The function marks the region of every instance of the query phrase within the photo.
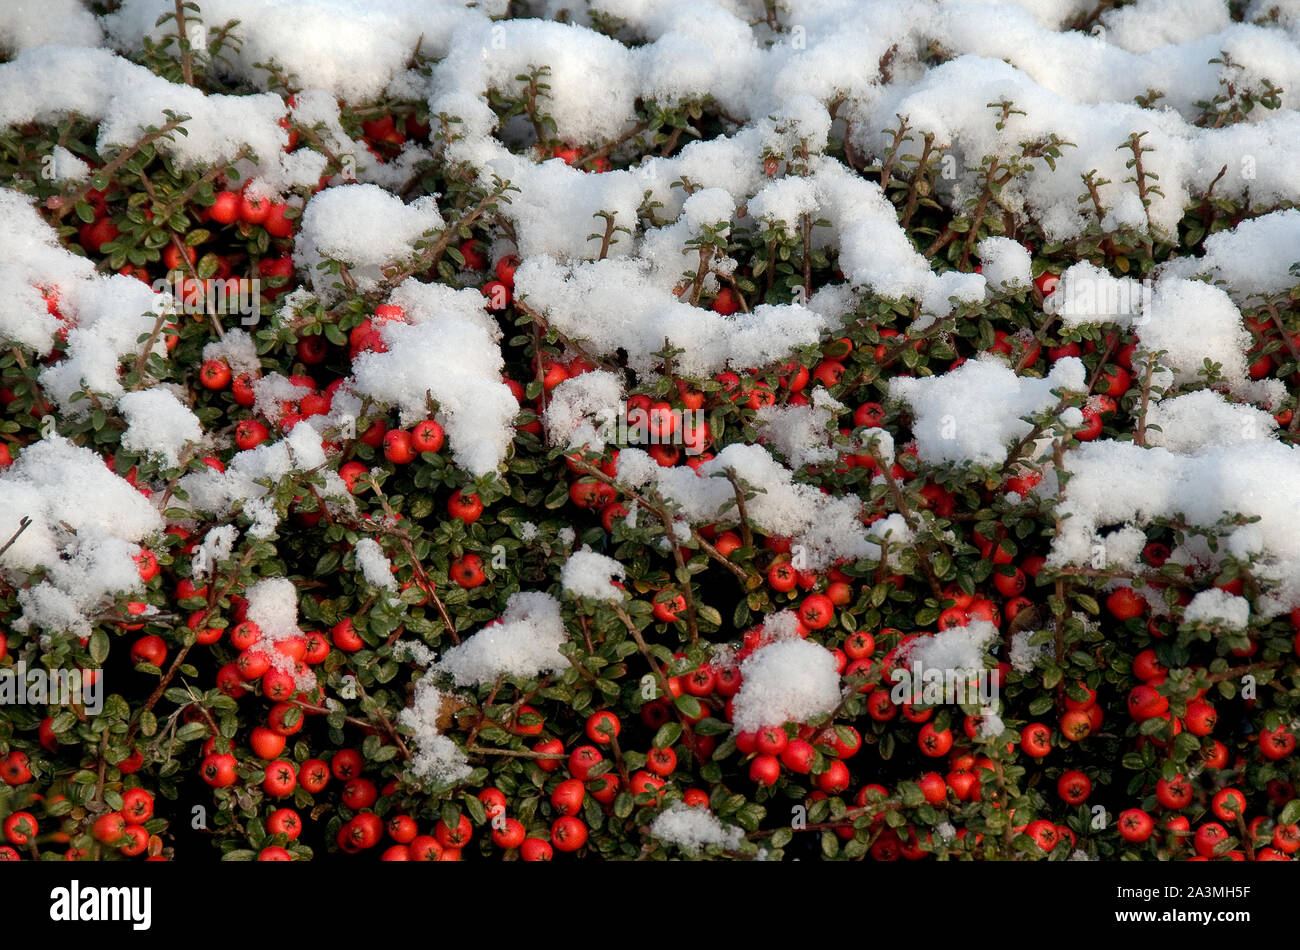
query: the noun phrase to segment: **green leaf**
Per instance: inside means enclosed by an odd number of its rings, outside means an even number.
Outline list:
[[[732,729],[730,725],[712,717],[707,717],[693,725],[693,730],[697,735],[706,736],[720,735],[728,732]]]
[[[682,733],[682,725],[678,722],[669,722],[661,726],[655,735],[651,745],[656,748],[667,748],[673,745],[680,737]]]
[[[187,742],[205,738],[209,735],[209,727],[202,722],[186,723],[176,730],[175,737],[179,742]]]
[[[1050,695],[1040,695],[1033,700],[1029,705],[1028,709],[1030,714],[1036,716],[1041,715],[1051,709],[1054,704],[1054,698]]]
[[[822,831],[821,836],[821,850],[824,857],[828,859],[833,859],[838,856],[839,850],[839,840],[837,835],[832,831],[827,829]]]
[[[613,811],[616,816],[621,819],[627,819],[631,814],[635,805],[633,797],[629,792],[621,792],[614,801]]]
[[[460,807],[455,802],[447,802],[443,804],[440,814],[441,819],[446,826],[451,829],[455,829],[459,824],[461,813]]]
[[[1290,800],[1282,810],[1278,819],[1279,824],[1286,825],[1291,825],[1300,822],[1300,798]]]
[[[1086,594],[1076,592],[1074,596],[1077,604],[1088,613],[1095,616],[1100,614],[1100,607],[1096,599]]]
[[[53,718],[50,725],[51,731],[56,735],[61,735],[74,727],[77,721],[75,714],[71,712],[62,712]]]
[[[678,710],[682,712],[686,717],[693,719],[701,715],[702,711],[699,701],[696,697],[686,693],[683,693],[674,699],[674,704]]]
[[[92,662],[98,665],[102,665],[109,653],[110,647],[110,642],[106,633],[102,631],[98,630],[92,633],[89,644],[89,652]]]

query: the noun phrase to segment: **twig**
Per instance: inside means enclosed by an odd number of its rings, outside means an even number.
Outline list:
[[[79,204],[93,188],[94,179],[101,175],[111,180],[112,176],[144,147],[165,136],[188,120],[190,116],[178,116],[169,120],[161,127],[146,134],[140,139],[120,152],[87,180],[85,184],[71,193],[50,199],[46,206],[52,209],[56,220],[61,220]]]
[[[868,447],[868,453],[876,463],[878,469],[895,501],[896,506],[905,519],[915,539],[921,537],[921,524],[915,512],[907,501],[890,468],[884,461],[874,444]],[[935,597],[939,602],[943,600],[942,588],[929,561],[928,552],[918,549],[918,562],[926,576]],[[946,546],[938,538],[931,538],[946,555]]]
[[[23,533],[32,523],[32,519],[25,515],[20,518],[19,526],[16,530],[0,549],[0,557],[2,557],[7,550],[15,544],[18,539]]]
[[[725,475],[732,486],[734,491],[743,547],[752,548],[754,544],[753,532],[749,523],[744,492],[734,467],[729,466],[725,471]]]

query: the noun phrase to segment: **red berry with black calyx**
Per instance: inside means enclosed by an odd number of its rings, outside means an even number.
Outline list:
[[[551,804],[558,814],[562,816],[577,815],[581,810],[586,793],[583,781],[575,777],[561,782],[552,793],[550,797]]]
[[[295,348],[298,359],[303,363],[310,366],[318,365],[324,362],[328,356],[329,348],[328,342],[323,335],[311,335],[299,339]]]
[[[800,619],[810,630],[819,630],[829,625],[834,619],[834,605],[830,599],[822,594],[812,594],[805,598],[800,607],[798,613]]]
[[[577,748],[571,753],[568,762],[569,771],[572,776],[582,781],[587,781],[590,770],[603,761],[603,756],[595,746],[585,745]]]
[[[200,383],[209,390],[222,390],[231,384],[232,374],[229,366],[222,360],[213,359],[205,361],[200,368]]]
[[[1057,784],[1057,791],[1059,796],[1067,805],[1078,805],[1085,801],[1090,795],[1092,788],[1092,782],[1085,773],[1077,770],[1067,770],[1060,775]]]
[[[1048,754],[1052,750],[1051,731],[1049,727],[1041,723],[1032,723],[1022,729],[1020,747],[1025,754],[1035,758],[1040,758]]]
[[[657,776],[666,777],[672,774],[677,766],[677,757],[672,748],[651,748],[646,754],[646,768]]]
[[[499,827],[494,826],[491,836],[493,842],[498,848],[509,849],[520,847],[527,837],[525,828],[519,821],[513,818],[506,818]]]
[[[1140,809],[1132,808],[1120,813],[1118,821],[1118,832],[1127,841],[1131,843],[1141,843],[1147,840],[1154,830],[1154,821],[1148,813]]]
[[[411,431],[412,446],[418,452],[424,452],[437,453],[443,446],[445,437],[443,427],[434,420],[425,420],[416,424]]]
[[[817,784],[819,789],[829,795],[836,795],[848,788],[850,781],[850,774],[846,765],[839,758],[830,762],[826,770],[817,776]]]
[[[683,688],[688,694],[698,697],[708,696],[714,689],[716,681],[715,674],[709,669],[701,668],[685,676],[683,680]]]
[[[265,425],[255,420],[244,419],[236,425],[235,437],[236,445],[242,450],[250,450],[258,446],[269,438],[269,431]]]
[[[522,861],[550,861],[553,857],[553,850],[550,843],[540,838],[526,838],[520,847],[520,856]]]
[[[386,458],[395,464],[407,464],[415,458],[415,452],[412,446],[411,434],[401,429],[391,429],[384,435],[384,453]]]
[[[551,841],[555,850],[567,853],[577,851],[586,844],[588,837],[588,830],[585,824],[576,817],[567,816],[557,819],[553,824],[551,830]]]
[[[754,748],[759,754],[770,755],[780,755],[786,748],[790,741],[785,729],[779,726],[767,726],[760,729],[756,735],[754,742]]]
[[[712,310],[724,316],[728,316],[737,312],[740,308],[739,303],[733,290],[728,287],[724,287],[718,293],[711,307]]]
[[[791,590],[797,585],[797,572],[789,561],[779,561],[770,567],[767,575],[769,585],[775,590],[783,593]]]
[[[661,622],[668,623],[674,623],[679,619],[679,615],[686,609],[686,602],[684,596],[679,593],[664,601],[657,601],[653,604],[652,611],[655,618]]]
[[[1108,597],[1106,602],[1107,608],[1116,619],[1123,621],[1140,616],[1145,610],[1147,605],[1145,599],[1131,587],[1124,586],[1117,589]]]
[[[457,518],[468,524],[472,524],[483,514],[484,506],[478,494],[465,492],[463,488],[459,489],[450,496],[447,505],[448,514],[453,518]]]
[[[220,224],[230,224],[239,219],[241,203],[240,196],[237,192],[223,191],[217,194],[214,203],[209,210],[210,219]]]

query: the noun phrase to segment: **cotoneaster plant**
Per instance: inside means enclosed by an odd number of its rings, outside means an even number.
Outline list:
[[[1199,62],[1196,43],[1168,47],[1223,88],[1212,103],[1116,85],[1138,107],[1068,101],[1071,85],[942,36],[899,36],[866,88],[826,95],[848,24],[735,21],[743,50],[718,35],[706,88],[672,19],[563,26],[581,75],[612,76],[609,103],[556,68],[546,22],[459,10],[469,27],[505,31],[510,67],[487,75],[400,8],[384,37],[343,11],[287,23],[250,2],[238,23],[180,22],[169,4],[147,40],[102,16],[113,50],[18,49],[0,68],[6,103],[0,146],[0,254],[15,300],[0,318],[0,610],[0,671],[76,672],[81,694],[20,702],[0,692],[0,860],[560,861],[681,857],[738,860],[1288,860],[1300,850],[1295,680],[1300,668],[1300,565],[1292,548],[1300,340],[1296,197],[1264,167],[1242,178],[1236,152],[1277,153],[1268,113],[1289,116],[1293,102],[1251,63]],[[359,37],[343,79],[317,69],[295,38],[324,30]],[[230,54],[254,30],[284,33],[284,61],[253,66]],[[86,60],[103,63],[102,101],[85,101],[58,76]],[[681,88],[649,82],[633,45],[661,52]],[[728,77],[753,55],[759,80],[733,97]],[[907,97],[913,109],[877,115],[883,88]],[[808,34],[806,58],[787,63],[795,26]],[[1031,24],[1044,45],[1071,29]],[[1224,124],[1241,140],[1221,156]]]

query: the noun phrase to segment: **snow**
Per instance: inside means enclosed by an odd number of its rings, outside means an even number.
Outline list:
[[[363,5],[329,0],[203,0],[202,23],[212,30],[233,19],[240,22],[241,49],[223,55],[216,65],[221,73],[266,88],[270,74],[254,65],[273,61],[303,87],[322,89],[352,102],[378,98],[399,76],[414,53],[418,39],[425,54],[445,54],[454,26],[471,15],[464,4],[437,0],[381,0]],[[116,44],[137,50],[146,35],[155,40],[175,31],[174,21],[155,26],[161,15],[174,9],[171,0],[126,0],[103,21]],[[486,15],[500,15],[502,2],[478,3]]]
[[[1031,257],[1027,249],[1018,242],[1008,238],[992,236],[984,238],[976,246],[976,254],[981,261],[982,273],[991,289],[999,289],[1004,292],[1028,289],[1031,283]]]
[[[73,288],[96,281],[93,265],[89,260],[72,254],[60,246],[56,233],[41,218],[24,195],[9,189],[0,189],[0,213],[5,219],[5,228],[0,229],[0,277],[9,291],[0,300],[0,339],[40,352],[47,351],[58,328],[58,320],[49,312],[38,288],[42,286],[60,288],[61,304],[63,295],[74,292]]]
[[[22,613],[12,624],[18,631],[38,628],[52,634],[65,631],[89,637],[94,615],[111,607],[114,597],[143,589],[134,561],[140,544],[163,530],[163,520],[155,509],[139,492],[107,467],[99,455],[56,435],[28,445],[14,463],[0,472],[0,534],[6,543],[18,530],[21,517],[31,517],[31,523],[0,558],[0,570],[11,584],[20,588],[18,597]]]
[[[694,858],[705,848],[711,846],[734,851],[744,838],[743,829],[725,825],[706,808],[687,805],[683,802],[674,802],[656,816],[650,827],[650,834],[664,842],[675,845]]]
[[[912,431],[916,439],[919,459],[929,464],[956,463],[999,465],[1005,462],[1010,445],[1031,433],[1033,426],[1023,420],[1057,404],[1053,389],[1081,392],[1086,388],[1084,365],[1074,356],[1058,360],[1044,379],[1016,375],[1004,362],[992,357],[969,360],[955,369],[936,377],[895,378],[890,381],[889,398],[907,403],[913,412]]]
[[[298,624],[298,590],[289,578],[275,577],[260,580],[247,588],[244,595],[248,603],[247,618],[259,627],[265,641],[274,642],[302,634]]]
[[[1206,446],[1187,456],[1159,447],[1143,448],[1132,443],[1105,440],[1084,444],[1065,455],[1066,468],[1071,476],[1063,499],[1054,509],[1062,520],[1062,533],[1054,539],[1048,561],[1051,566],[1087,565],[1104,527],[1129,523],[1142,527],[1159,518],[1180,517],[1195,527],[1212,528],[1228,513],[1260,518],[1256,523],[1226,527],[1217,554],[1203,544],[1182,555],[1202,565],[1204,575],[1227,555],[1249,563],[1263,591],[1252,607],[1267,620],[1300,605],[1300,541],[1293,529],[1294,498],[1300,489],[1300,450],[1271,439],[1254,440],[1247,454],[1238,445]],[[1174,563],[1183,563],[1176,548]]]
[[[0,11],[0,48],[11,53],[34,47],[58,44],[73,46],[95,47],[102,43],[103,33],[95,17],[80,0],[10,0]]]
[[[509,598],[500,623],[488,626],[445,652],[437,668],[451,675],[458,686],[494,682],[500,675],[522,679],[561,670],[568,666],[568,660],[557,651],[567,637],[559,603],[548,594],[541,592],[517,592]]]
[[[402,710],[398,717],[398,724],[407,728],[412,735],[414,748],[408,771],[416,776],[437,783],[452,783],[465,779],[472,771],[465,754],[453,740],[439,732],[438,719],[449,696],[436,687],[433,676],[427,674],[416,681],[412,704]]]
[[[313,289],[329,303],[342,293],[336,287],[341,277],[317,269],[326,258],[343,264],[355,282],[358,291],[364,293],[378,289],[383,265],[403,263],[414,253],[414,246],[424,235],[444,229],[445,223],[432,196],[421,197],[409,204],[375,184],[343,184],[321,191],[310,200],[303,211],[300,231],[295,241],[294,259],[296,266],[309,276]]]
[[[397,584],[392,574],[392,564],[377,541],[372,538],[363,538],[358,540],[354,546],[354,552],[358,568],[369,585],[390,591],[397,591]]]
[[[1184,624],[1199,623],[1213,623],[1232,629],[1243,630],[1249,625],[1250,605],[1248,600],[1216,588],[1211,588],[1198,592],[1184,609],[1183,620]]]
[[[1184,43],[1227,28],[1231,22],[1227,6],[1222,0],[1139,0],[1132,5],[1116,9],[1108,9],[1100,17],[1104,39],[1132,53],[1146,53],[1165,45]]]
[[[458,292],[408,279],[389,299],[405,310],[411,322],[387,321],[381,329],[388,352],[363,352],[353,362],[352,390],[399,409],[403,427],[429,417],[429,399],[437,400],[441,408],[434,417],[444,428],[455,462],[476,477],[495,471],[504,459],[514,435],[513,423],[520,407],[502,380],[501,329],[483,310],[483,300],[474,290]]]
[[[1204,254],[1199,257],[1180,257],[1172,259],[1161,271],[1166,276],[1194,277],[1202,274],[1215,283],[1222,282],[1239,305],[1253,298],[1278,294],[1290,289],[1298,280],[1292,269],[1300,260],[1300,210],[1293,208],[1243,220],[1234,228],[1209,235],[1204,241]]]
[[[625,579],[627,569],[617,560],[595,552],[585,545],[582,550],[573,552],[566,561],[561,572],[561,584],[565,591],[575,596],[604,601],[625,599],[626,593],[611,584],[611,578]]]
[[[178,482],[178,487],[188,495],[188,502],[173,498],[173,507],[184,507],[219,518],[227,518],[240,510],[251,523],[247,532],[255,538],[266,539],[274,533],[279,522],[279,516],[272,503],[270,486],[289,475],[320,470],[327,462],[320,434],[309,424],[299,422],[285,439],[266,441],[251,449],[236,453],[222,473],[209,468],[184,475]],[[319,492],[324,499],[337,498],[350,507],[352,502],[346,487],[337,474],[331,471],[324,473],[325,485]]]
[[[742,684],[734,699],[732,722],[737,732],[754,731],[768,725],[779,725],[790,721],[802,723],[831,712],[840,702],[840,678],[835,668],[835,660],[830,651],[815,642],[799,639],[782,639],[759,648],[741,663]]]
[[[69,289],[70,304],[77,314],[76,323],[67,333],[67,358],[41,369],[39,378],[42,386],[68,416],[75,418],[86,415],[91,410],[91,400],[74,401],[73,396],[86,391],[98,394],[103,402],[111,405],[124,392],[120,379],[121,363],[142,353],[157,321],[155,314],[166,309],[171,299],[160,297],[140,281],[119,274],[89,282],[74,284]],[[167,348],[160,332],[149,351],[165,357]]]
[[[923,670],[958,671],[983,670],[986,666],[985,654],[999,636],[998,628],[988,621],[974,620],[964,626],[953,627],[912,641],[899,658],[900,664],[919,664]]]
[[[817,388],[813,393],[811,406],[774,405],[760,407],[756,414],[758,437],[785,458],[794,470],[807,465],[836,461],[840,452],[831,444],[832,432],[827,432],[827,424],[846,408],[821,388]]]
[[[701,376],[732,367],[758,366],[773,363],[797,347],[814,344],[826,325],[824,317],[800,305],[758,305],[747,315],[740,312],[727,316],[685,303],[673,294],[671,286],[652,283],[649,262],[624,257],[565,265],[548,257],[528,257],[515,273],[516,296],[546,317],[548,323],[597,357],[613,356],[620,348],[627,352],[629,366],[637,373],[651,374],[666,341],[683,351],[674,361],[682,375]],[[673,277],[679,276],[687,258],[674,265]],[[593,312],[604,315],[600,321],[591,320]],[[584,233],[590,233],[591,222],[583,223]]]
[[[1272,438],[1278,424],[1273,415],[1247,404],[1229,402],[1223,395],[1212,390],[1202,389],[1152,403],[1147,411],[1148,445],[1164,447],[1181,455],[1219,446],[1240,446]]]
[[[176,468],[180,463],[180,454],[187,445],[199,442],[203,435],[199,421],[189,407],[185,405],[171,392],[165,389],[155,388],[127,393],[118,400],[117,407],[129,425],[122,436],[122,445],[126,449],[153,456],[162,462],[165,468]]]
[[[1014,669],[1021,673],[1030,673],[1042,658],[1048,655],[1048,645],[1045,641],[1036,645],[1030,642],[1037,635],[1041,635],[1042,631],[1021,630],[1013,634],[1007,658]]]
[[[101,17],[76,0],[9,0],[0,10],[0,125],[61,127],[72,115],[89,122],[103,161],[175,111],[192,117],[157,149],[185,171],[235,162],[240,182],[304,208],[292,259],[308,287],[287,299],[273,326],[346,297],[321,262],[338,261],[370,305],[386,301],[404,313],[380,328],[387,351],[358,354],[330,411],[229,460],[227,470],[185,473],[167,505],[223,523],[209,529],[191,563],[195,578],[211,577],[241,536],[274,540],[284,479],[311,476],[331,506],[352,507],[322,436],[356,417],[366,399],[407,427],[429,417],[444,425],[453,464],[477,479],[499,474],[513,451],[518,404],[503,381],[505,322],[487,311],[478,289],[390,278],[449,223],[456,194],[400,198],[426,161],[488,187],[497,175],[515,187],[493,226],[491,257],[517,252],[516,296],[591,355],[627,363],[628,374],[595,369],[552,390],[543,419],[552,448],[604,450],[628,387],[670,387],[657,352],[671,344],[678,378],[777,366],[892,303],[918,333],[951,312],[974,315],[1029,289],[1034,258],[1017,237],[1053,243],[1126,228],[1129,238],[1172,236],[1209,189],[1255,214],[1205,237],[1203,253],[1176,256],[1147,274],[1077,260],[1035,317],[1069,331],[1101,326],[1137,335],[1136,363],[1160,353],[1143,446],[1122,435],[1065,450],[1068,484],[1048,464],[1034,498],[1061,519],[1049,562],[1088,566],[1100,544],[1107,566],[1140,571],[1148,531],[1170,517],[1209,530],[1236,513],[1259,521],[1224,525],[1218,547],[1192,535],[1170,558],[1206,584],[1229,558],[1249,563],[1264,592],[1251,603],[1213,589],[1196,595],[1183,617],[1241,628],[1300,606],[1300,540],[1293,527],[1300,461],[1273,416],[1288,399],[1283,382],[1249,380],[1252,340],[1242,315],[1298,283],[1300,214],[1300,184],[1300,3],[1252,0],[1241,23],[1222,0],[1138,0],[1102,10],[1092,34],[1064,27],[1095,9],[1093,0],[783,0],[778,31],[763,22],[761,5],[739,0],[538,0],[528,14],[569,20],[509,19],[506,0],[204,0],[197,39],[235,19],[241,45],[199,65],[248,95],[212,95],[165,79],[126,58],[174,33],[172,0],[125,0]],[[862,430],[837,443],[846,408],[814,384],[808,406],[777,404],[757,412],[758,445],[728,444],[697,468],[660,466],[643,450],[621,450],[617,481],[668,504],[673,537],[689,544],[691,526],[735,527],[739,517],[728,470],[755,488],[747,512],[756,531],[788,538],[813,571],[844,558],[896,568],[914,533],[898,512],[864,525],[862,496],[821,491],[813,476],[871,438],[890,462],[896,438],[912,438],[923,464],[999,467],[1036,415],[1087,384],[1082,361],[1059,359],[1044,379],[986,355],[935,376],[893,377],[884,398],[902,407],[906,431]],[[0,344],[25,356],[60,421],[78,422],[103,407],[127,449],[171,469],[191,452],[229,449],[219,425],[208,435],[172,378],[122,382],[172,301],[132,278],[98,273],[90,260],[70,251],[24,193],[0,189]],[[19,589],[18,630],[85,634],[118,597],[142,589],[131,556],[164,526],[158,510],[91,451],[53,435],[24,446],[0,480],[0,543],[26,512],[34,522],[0,559],[5,579]],[[415,736],[415,774],[444,780],[468,775],[467,760],[435,726],[447,677],[460,686],[563,669],[564,614],[549,592],[513,593],[501,620],[450,649],[420,682],[401,723]],[[866,165],[882,160],[901,115],[909,125],[895,174],[905,180],[928,132],[942,170],[931,197],[954,209],[979,200],[986,159],[1028,166],[997,195],[1010,230],[972,245],[978,275],[924,256]],[[685,290],[701,259],[690,243],[715,229],[747,243],[770,233],[798,242],[806,220],[809,240],[843,275],[810,296],[721,316],[708,305],[745,262],[722,255],[707,262],[696,306]],[[815,717],[838,703],[839,681],[820,646],[790,637],[791,615],[777,612],[764,625],[774,641],[748,658],[736,726]],[[343,128],[341,107],[394,101],[427,103],[434,114],[435,139],[382,161]],[[539,103],[560,141],[589,150],[608,146],[617,169],[597,175],[538,153],[527,119],[500,120],[490,97],[519,95],[529,69],[546,67]],[[201,352],[258,379],[255,412],[273,423],[304,390],[262,367],[252,335],[232,327]],[[665,156],[634,128],[639,110],[687,106],[709,98],[726,117]],[[585,547],[564,560],[554,592],[608,601],[632,566]],[[911,654],[934,666],[983,665],[991,631],[975,624],[918,641]],[[250,612],[273,638],[298,630],[294,582],[276,576],[250,588]],[[1266,78],[1282,90],[1280,106],[1216,128],[1200,124],[1201,106],[1226,88],[1260,94]],[[674,807],[655,820],[662,837],[690,851],[734,833],[707,814]],[[389,558],[369,537],[356,543],[355,565],[367,584],[395,590]],[[308,145],[286,153],[289,114],[350,165],[321,191],[327,158]],[[36,155],[52,182],[86,182],[91,166],[64,145]],[[1159,188],[1144,208],[1123,143],[1144,131],[1144,165]],[[520,538],[575,545],[574,527],[517,523]],[[1022,148],[1055,134],[1064,143],[1054,169]],[[1022,632],[1009,645],[1012,664],[1027,671],[1040,653]],[[273,61],[296,95],[290,107],[265,63]],[[1207,360],[1218,364],[1224,381],[1209,387],[1199,375]],[[1031,451],[1082,417],[1070,409]],[[824,153],[843,136],[855,167]],[[603,255],[601,212],[619,228]],[[1099,175],[1096,209],[1080,176]],[[428,73],[411,67],[417,47],[432,63]],[[50,356],[57,335],[66,334],[66,355]],[[160,335],[149,353],[170,363]],[[1014,109],[997,128],[996,102]],[[1210,61],[1226,51],[1240,70]],[[58,293],[57,316],[41,294]],[[1161,92],[1150,109],[1134,99]]]
[[[584,448],[597,453],[603,450],[606,443],[613,435],[618,416],[623,409],[623,382],[616,373],[602,370],[593,370],[562,381],[551,391],[544,415],[547,431],[552,445],[563,446],[572,451]]]
[[[1172,369],[1175,384],[1194,383],[1207,358],[1220,364],[1222,374],[1236,391],[1247,384],[1247,363],[1245,352],[1250,344],[1250,335],[1243,325],[1240,312],[1225,291],[1200,281],[1173,278],[1158,281],[1149,306],[1141,312],[1139,354],[1163,352],[1157,362]]]
[[[218,161],[233,161],[245,146],[258,156],[259,163],[248,165],[280,183],[288,183],[279,159],[287,142],[287,132],[276,123],[286,112],[284,103],[277,94],[207,96],[193,87],[172,83],[106,49],[53,45],[27,49],[0,66],[0,125],[10,126],[36,122],[56,124],[72,113],[100,122],[96,147],[100,152],[134,143],[149,126],[161,127],[167,120],[164,109],[191,117],[183,126],[190,133],[156,141],[160,151],[173,155],[181,167],[194,167]]]
[[[224,525],[215,527],[208,531],[191,561],[191,575],[196,581],[213,575],[218,565],[230,557],[239,534],[238,528],[233,525]]]
[[[261,372],[261,362],[251,335],[244,330],[233,328],[225,331],[224,337],[208,342],[202,352],[202,361],[217,360],[225,361],[230,368],[233,376],[247,373],[256,378]]]

